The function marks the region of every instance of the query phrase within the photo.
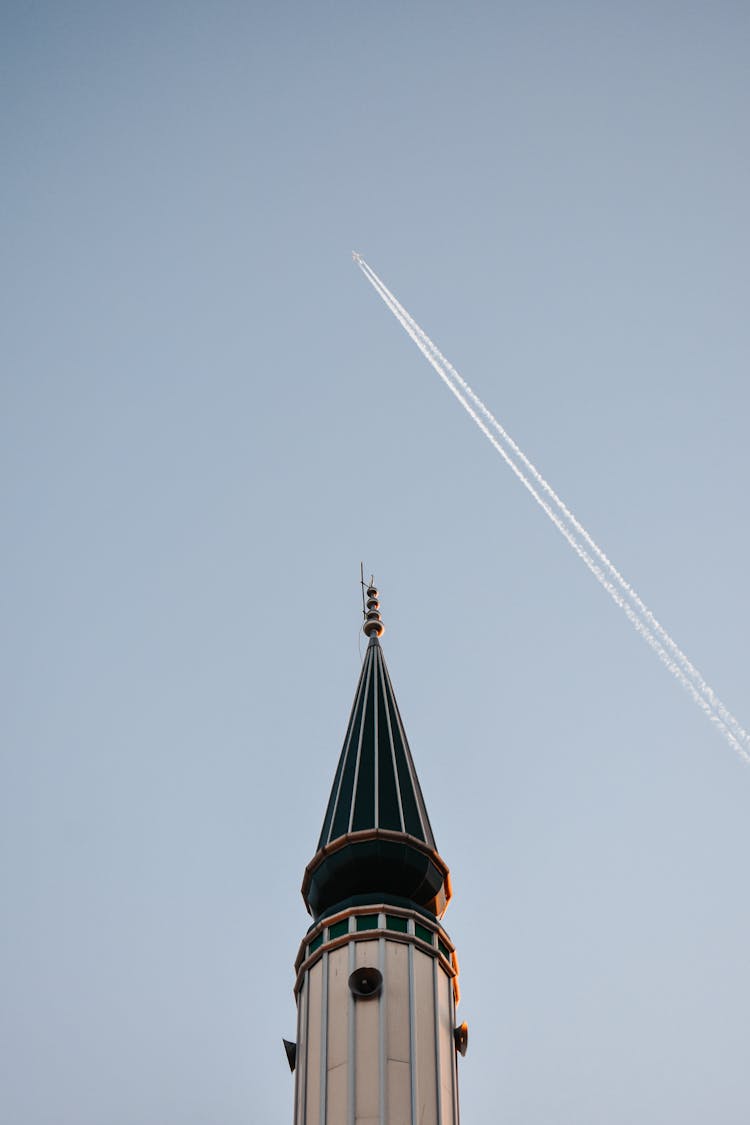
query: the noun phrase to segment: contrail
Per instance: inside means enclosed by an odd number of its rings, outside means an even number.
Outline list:
[[[467,398],[471,400],[508,447],[550,498],[564,518],[591,549],[615,583],[621,588],[643,618],[662,641],[703,696],[726,723],[738,739],[750,746],[750,736],[723,704],[701,674],[662,626],[634,589],[611,562],[607,556],[550,485],[472,389],[400,303],[395,296],[362,258],[358,255],[355,259],[365,275],[404,326],[408,323],[453,382],[462,388]]]
[[[440,377],[577,554],[674,677],[678,680],[733,748],[749,764],[750,736],[722,703],[703,677],[577,519],[481,400],[361,256],[355,253],[353,258],[367,279]],[[602,565],[598,565],[579,540],[583,541]],[[535,481],[551,503],[534,486],[529,477]],[[505,444],[501,445],[490,426]],[[527,476],[517,462],[521,463],[528,472]]]

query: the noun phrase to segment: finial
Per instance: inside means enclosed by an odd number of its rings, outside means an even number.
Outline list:
[[[363,608],[364,616],[363,632],[369,637],[379,637],[383,634],[385,627],[382,621],[379,609],[378,589],[372,584],[373,580],[371,575],[370,584],[366,589],[366,602]]]

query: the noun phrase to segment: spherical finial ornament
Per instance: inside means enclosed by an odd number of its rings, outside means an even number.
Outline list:
[[[378,589],[371,585],[366,590],[367,598],[365,616],[365,620],[363,626],[363,631],[367,637],[375,636],[380,637],[383,633],[385,628],[380,615],[379,608]]]

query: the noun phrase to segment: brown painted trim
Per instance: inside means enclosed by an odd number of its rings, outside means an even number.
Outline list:
[[[446,974],[452,979],[455,1004],[459,1003],[460,995],[458,980],[458,961],[452,941],[439,924],[431,924],[422,916],[401,907],[375,903],[349,908],[321,921],[307,933],[300,946],[295,963],[296,978],[293,992],[297,998],[305,976],[324,955],[351,942],[370,941],[382,938],[403,944],[411,945],[432,956],[437,960]],[[430,945],[414,934],[399,932],[380,927],[368,930],[348,932],[330,941],[324,943],[312,954],[306,956],[307,947],[325,928],[347,918],[375,914],[385,914],[411,919],[434,931],[449,949],[451,959],[446,959],[437,946]]]

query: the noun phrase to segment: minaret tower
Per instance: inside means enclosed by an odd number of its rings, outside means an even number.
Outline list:
[[[313,921],[296,958],[297,1044],[284,1044],[295,1076],[294,1125],[459,1125],[456,1052],[466,1053],[467,1025],[456,1027],[455,1008],[459,998],[457,961],[454,946],[440,923],[451,895],[450,874],[438,851],[380,644],[383,631],[377,588],[368,586],[364,628],[368,645],[316,852],[306,869],[301,892]]]

